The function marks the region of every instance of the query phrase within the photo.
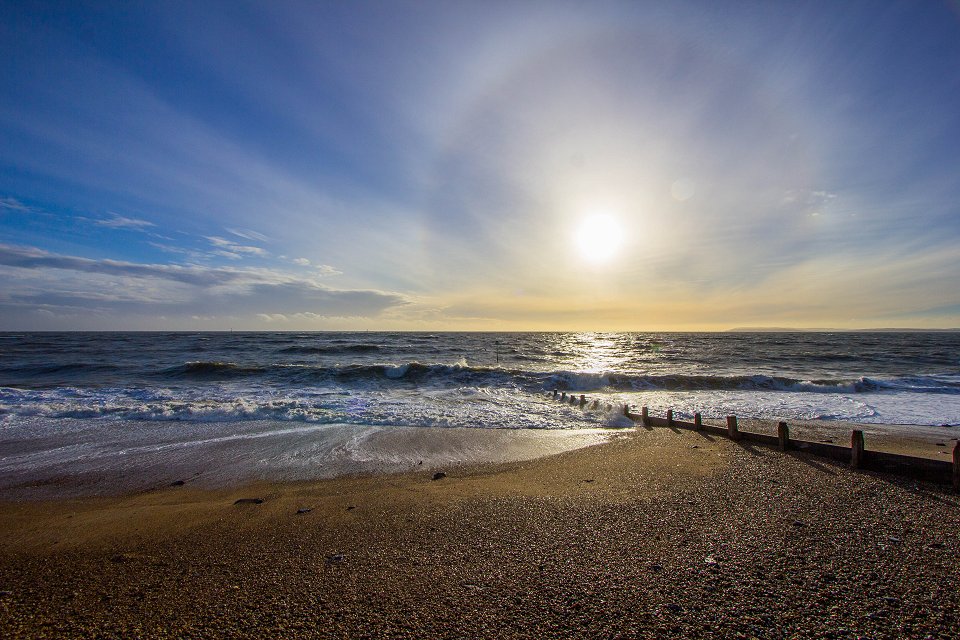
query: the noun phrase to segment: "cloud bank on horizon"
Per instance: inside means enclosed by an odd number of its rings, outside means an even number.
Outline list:
[[[960,46],[960,8],[951,2],[645,3],[317,2],[80,3],[0,2],[0,329],[721,329],[737,326],[960,327]],[[597,214],[616,220],[621,237],[611,239],[609,259],[589,260],[578,254],[575,235]]]

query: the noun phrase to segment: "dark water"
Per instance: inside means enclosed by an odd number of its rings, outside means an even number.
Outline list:
[[[184,388],[224,382],[244,382],[294,390],[312,385],[334,385],[355,389],[403,385],[452,386],[504,386],[534,391],[556,388],[587,391],[768,389],[817,392],[861,392],[905,390],[952,394],[960,391],[960,333],[758,333],[674,334],[454,333],[432,334],[406,333],[6,333],[0,335],[0,386],[22,389],[160,387]]]

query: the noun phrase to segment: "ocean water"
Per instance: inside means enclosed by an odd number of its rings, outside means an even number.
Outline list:
[[[584,411],[547,400],[544,394],[555,389],[653,409],[671,407],[679,417],[699,411],[708,419],[732,413],[747,417],[925,425],[960,424],[960,333],[438,333],[0,333],[0,489],[72,478],[127,477],[133,484],[159,481],[175,473],[227,478],[268,476],[303,477],[465,460],[520,458],[587,444],[629,424],[615,411]]]

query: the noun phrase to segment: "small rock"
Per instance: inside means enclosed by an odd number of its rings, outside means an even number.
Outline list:
[[[663,569],[662,565],[654,563],[649,565],[649,570],[658,572],[663,570]]]
[[[799,520],[796,520],[792,523],[794,527],[805,527],[806,525],[805,523]]]
[[[300,514],[304,514],[308,513],[312,511],[312,508],[299,508],[296,513],[299,515]]]
[[[893,544],[899,544],[901,541],[901,539],[897,537],[893,536],[888,536],[888,541]]]
[[[585,479],[581,482],[588,483],[593,483],[594,481],[594,479]]]
[[[4,590],[0,591],[0,598],[4,598],[9,597],[13,595],[13,592],[9,590]]]
[[[934,444],[936,445],[934,446],[947,446],[947,444],[946,443],[938,442]]]
[[[444,478],[448,476],[445,472],[439,471],[441,472],[437,472],[433,475],[432,480],[436,481]]]
[[[233,505],[248,504],[261,504],[265,501],[260,498],[242,498],[235,501]]]
[[[185,485],[185,481],[183,480],[176,480],[169,485],[172,486],[183,486]]]
[[[699,445],[693,444],[695,445],[690,445],[689,448],[694,449],[698,449],[699,447]]]
[[[704,558],[704,563],[710,565],[715,565],[717,564],[717,560],[715,559],[713,555],[709,555]]]
[[[326,556],[325,561],[328,564],[341,564],[345,562],[345,555],[341,553],[337,553]]]
[[[350,505],[346,507],[346,510],[349,511],[356,509],[357,508],[353,505]]]
[[[679,604],[671,602],[665,605],[666,609],[674,613],[681,612],[682,608]]]

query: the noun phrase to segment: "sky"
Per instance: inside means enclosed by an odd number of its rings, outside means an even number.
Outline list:
[[[0,330],[721,330],[737,327],[960,327],[960,1],[780,2],[287,1],[41,2],[0,0]]]

